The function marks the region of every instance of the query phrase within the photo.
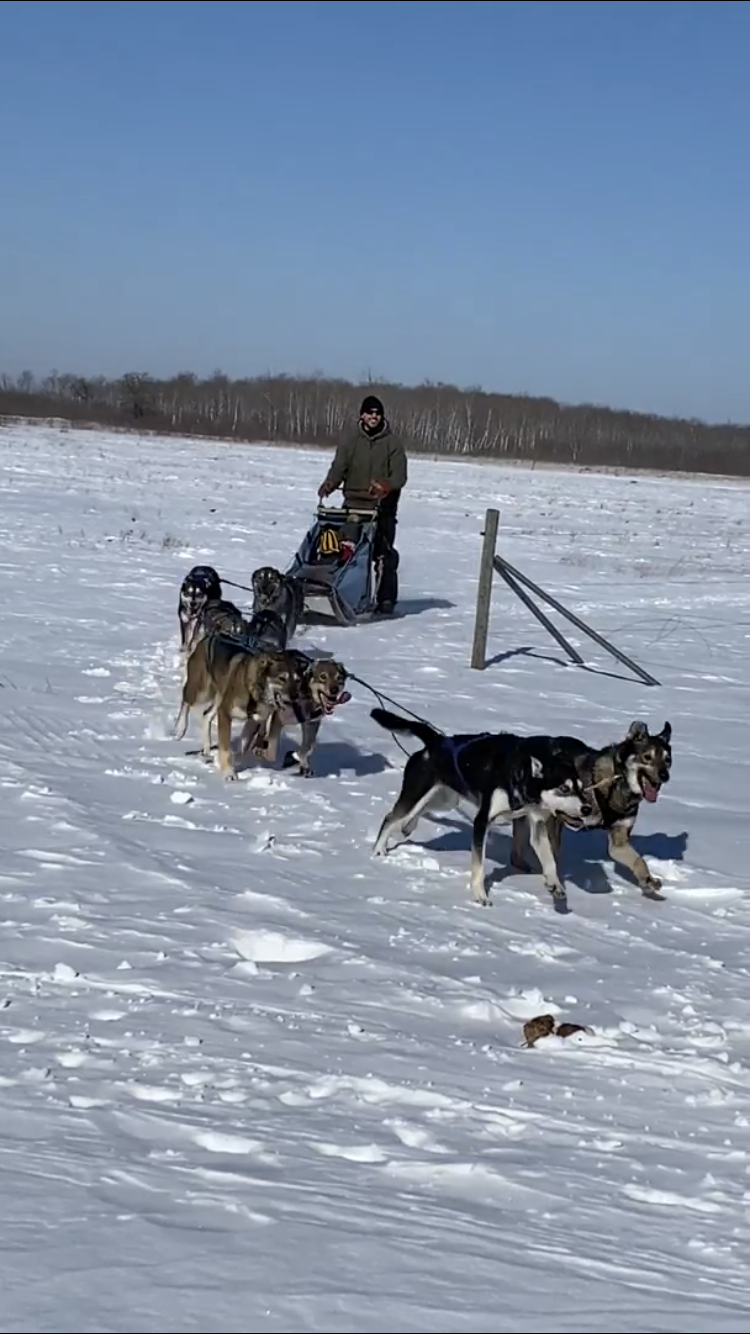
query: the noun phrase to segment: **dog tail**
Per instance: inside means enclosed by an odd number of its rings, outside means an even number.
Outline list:
[[[394,733],[405,733],[413,735],[428,749],[432,749],[443,740],[442,734],[425,721],[404,718],[380,707],[371,710],[370,716],[383,728]]]

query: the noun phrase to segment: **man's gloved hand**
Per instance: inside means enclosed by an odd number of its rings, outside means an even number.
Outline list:
[[[327,480],[320,485],[318,492],[318,497],[322,499],[328,497],[332,492],[334,488],[331,487]]]
[[[393,489],[391,483],[386,479],[376,479],[370,484],[369,493],[377,498],[381,498],[389,494]]]

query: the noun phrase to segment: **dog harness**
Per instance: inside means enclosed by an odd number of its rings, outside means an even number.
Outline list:
[[[468,736],[447,736],[441,739],[440,751],[451,760],[459,789],[462,795],[468,799],[472,796],[460,767],[460,757],[464,750],[476,741],[483,739],[492,734],[486,732]]]
[[[352,695],[347,691],[342,691],[331,706],[321,705],[309,709],[297,699],[291,701],[291,708],[299,725],[303,725],[305,721],[312,722],[332,713],[334,709],[350,701]],[[313,659],[299,650],[293,650],[304,677],[308,675],[313,665]]]

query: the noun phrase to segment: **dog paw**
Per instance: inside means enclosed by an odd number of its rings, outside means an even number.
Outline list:
[[[662,901],[666,898],[661,892],[662,886],[662,881],[657,877],[650,875],[647,880],[641,883],[641,889],[643,894],[648,897]]]
[[[492,906],[490,897],[486,890],[474,891],[472,895],[473,902],[478,906],[483,907],[488,907]]]

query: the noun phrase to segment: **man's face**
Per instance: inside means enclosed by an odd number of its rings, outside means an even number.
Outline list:
[[[373,429],[382,423],[382,415],[378,409],[363,412],[361,419],[365,426]]]

